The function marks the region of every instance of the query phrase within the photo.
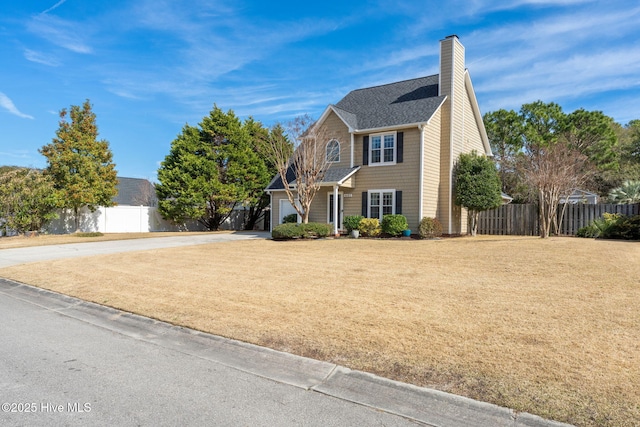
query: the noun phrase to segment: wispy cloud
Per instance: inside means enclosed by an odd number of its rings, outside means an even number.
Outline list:
[[[44,54],[30,49],[24,49],[24,57],[29,61],[49,66],[56,67],[61,65],[60,61],[55,57],[51,55]]]
[[[0,106],[10,113],[19,117],[29,119],[34,119],[34,117],[30,115],[20,112],[14,104],[12,100],[7,96],[4,93],[0,92]]]
[[[61,0],[56,3],[56,4],[42,12],[42,14],[46,14],[54,10],[59,7],[67,1],[65,0]]]
[[[28,30],[42,38],[56,45],[64,48],[76,53],[87,54],[92,53],[93,49],[88,44],[86,35],[90,32],[86,25],[76,22],[67,21],[52,15],[44,14],[40,14],[31,18],[27,25]]]

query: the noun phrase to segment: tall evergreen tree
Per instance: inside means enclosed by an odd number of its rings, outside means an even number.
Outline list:
[[[51,143],[42,147],[39,151],[47,158],[48,164],[45,173],[52,178],[63,207],[73,210],[75,218],[75,230],[79,231],[79,210],[86,206],[89,210],[94,211],[100,206],[113,206],[112,198],[117,194],[117,174],[108,141],[103,139],[98,140],[98,128],[96,122],[96,117],[88,98],[81,107],[72,105],[70,110],[62,109],[60,113],[59,127]]]
[[[249,204],[256,196],[256,191],[262,192],[268,183],[266,167],[250,144],[250,133],[231,110],[226,113],[215,105],[208,116],[204,117],[197,127],[186,125],[171,145],[170,153],[165,157],[158,172],[159,183],[156,187],[159,201],[159,209],[163,217],[178,223],[191,219],[198,220],[210,230],[217,230],[220,226],[231,214],[237,204]]]

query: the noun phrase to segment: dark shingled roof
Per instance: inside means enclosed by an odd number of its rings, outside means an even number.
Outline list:
[[[334,183],[339,182],[358,170],[361,166],[356,166],[352,168],[335,168],[331,167],[326,173],[322,183]],[[266,190],[280,190],[285,189],[281,178],[279,173],[272,181]],[[291,166],[287,171],[287,179],[290,184],[293,183],[296,178],[295,174]]]
[[[146,179],[133,178],[117,177],[118,183],[117,182],[118,194],[111,200],[118,205],[125,206],[139,206],[141,205],[154,207],[157,206],[157,198],[154,185]]]
[[[348,94],[334,106],[336,112],[353,130],[362,130],[401,126],[407,124],[423,123],[429,120],[445,98],[445,96],[438,96],[438,75],[424,77],[378,86],[355,90]]]

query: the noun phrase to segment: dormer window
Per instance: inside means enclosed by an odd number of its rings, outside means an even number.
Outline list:
[[[340,162],[340,145],[339,141],[333,139],[327,143],[326,150],[326,158],[327,162]]]

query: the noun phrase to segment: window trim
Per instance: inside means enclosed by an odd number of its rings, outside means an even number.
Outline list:
[[[341,160],[341,145],[340,143],[337,139],[333,138],[332,139],[328,141],[325,147],[325,154],[327,163],[339,163]],[[330,160],[329,157],[329,145],[333,143],[334,141],[337,145],[337,160]]]
[[[382,166],[395,165],[397,162],[398,142],[397,131],[392,131],[390,132],[382,132],[369,135],[368,160],[368,166]],[[393,160],[384,162],[384,137],[389,135],[393,135]],[[380,162],[373,162],[373,138],[379,136],[380,136],[381,140],[380,155]]]
[[[373,189],[367,191],[367,217],[372,219],[371,212],[371,194],[374,193],[379,194],[380,198],[380,204],[379,206],[380,210],[379,217],[375,217],[381,222],[384,216],[383,209],[384,204],[383,203],[384,198],[383,193],[392,193],[392,202],[391,206],[392,210],[392,214],[395,214],[396,210],[396,189]]]

